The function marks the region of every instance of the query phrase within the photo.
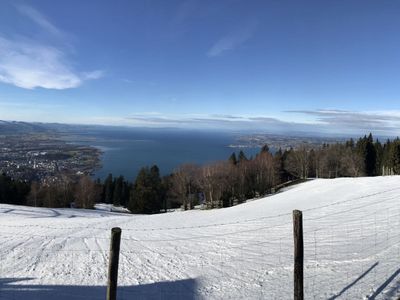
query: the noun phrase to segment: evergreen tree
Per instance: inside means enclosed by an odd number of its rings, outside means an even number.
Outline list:
[[[120,204],[122,207],[123,205],[125,208],[129,201],[129,198],[131,186],[128,182],[124,180],[123,182],[122,189]]]
[[[368,176],[372,176],[376,175],[376,167],[377,155],[371,132],[368,137],[364,135],[364,137],[359,139],[356,146],[358,152],[361,156],[363,160],[363,165],[365,173]]]
[[[270,148],[268,148],[270,147],[266,144],[262,146],[260,153],[269,153]]]
[[[309,166],[308,164],[309,169],[308,172],[308,176],[312,178],[316,178],[318,177],[317,170],[318,165],[317,160],[316,153],[314,149],[311,149],[309,153]]]
[[[238,162],[236,156],[235,152],[233,152],[229,158],[228,162],[229,161],[232,165],[237,165]]]
[[[128,205],[128,209],[133,213],[157,213],[161,211],[163,200],[163,191],[161,185],[161,179],[159,174],[159,170],[157,166],[154,166],[150,168],[146,167],[141,169],[134,183],[130,199]]]
[[[30,184],[19,180],[14,180],[10,177],[4,174],[0,174],[0,203],[4,203],[22,205],[26,204],[27,197],[30,191]]]
[[[390,171],[392,168],[391,156],[392,148],[392,142],[389,140],[391,139],[387,139],[386,143],[383,144],[382,162],[381,161],[382,168],[381,173],[382,171],[382,175],[389,175]]]
[[[375,168],[374,175],[381,175],[381,171],[383,163],[383,147],[379,140],[376,140],[375,144],[374,142],[374,146],[376,153],[376,163]]]
[[[113,203],[113,197],[114,187],[113,178],[112,174],[109,174],[106,179],[104,183],[104,193],[103,191],[104,197],[104,202],[109,204]]]
[[[394,174],[400,174],[400,142],[398,141],[394,143],[392,148],[391,155],[392,166]]]
[[[242,163],[243,162],[248,161],[248,160],[244,152],[242,150],[239,152],[238,159],[238,163]]]
[[[376,170],[377,154],[373,140],[372,134],[370,133],[367,139],[366,145],[365,160],[366,172],[367,176],[372,176],[376,175]]]
[[[349,139],[351,140],[346,141],[346,147],[349,148],[354,149],[355,145],[353,138]]]
[[[120,176],[115,180],[113,196],[113,200],[112,203],[117,206],[120,206],[122,201],[123,186],[124,182],[124,177],[122,176]]]

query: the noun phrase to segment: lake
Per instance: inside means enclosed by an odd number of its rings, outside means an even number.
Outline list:
[[[231,133],[194,131],[174,129],[130,129],[106,127],[105,128],[93,129],[83,133],[78,133],[74,138],[75,143],[90,145],[98,148],[103,151],[102,160],[102,168],[96,171],[93,177],[103,179],[110,173],[116,176],[121,175],[130,180],[134,179],[142,166],[150,166],[156,164],[160,169],[161,174],[165,175],[170,173],[178,166],[185,163],[203,164],[221,160],[227,160],[233,151],[237,153],[242,149],[248,157],[254,155],[259,152],[260,148],[233,148],[228,146],[236,142],[237,135]]]

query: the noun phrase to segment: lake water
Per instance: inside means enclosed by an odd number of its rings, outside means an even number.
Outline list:
[[[228,159],[232,152],[238,153],[241,149],[228,147],[235,142],[235,135],[228,133],[207,132],[165,129],[119,129],[106,128],[104,129],[98,129],[79,134],[75,141],[79,143],[94,146],[99,148],[103,151],[102,160],[102,168],[95,173],[95,178],[99,178],[103,179],[110,173],[117,176],[122,175],[129,180],[133,180],[141,167],[146,166],[157,165],[163,175],[170,173],[178,166],[185,163],[205,164],[210,162]],[[242,148],[248,157],[259,152],[259,148]]]

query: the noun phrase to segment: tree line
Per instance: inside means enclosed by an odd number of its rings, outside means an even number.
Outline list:
[[[148,214],[157,213],[180,207],[186,210],[192,209],[197,205],[201,205],[205,208],[218,208],[232,206],[253,198],[272,193],[285,183],[308,178],[326,178],[392,175],[400,174],[400,139],[388,140],[382,143],[370,134],[356,140],[350,139],[343,143],[325,144],[319,147],[312,147],[304,144],[299,147],[271,152],[267,145],[261,148],[260,152],[253,157],[248,158],[243,151],[233,154],[226,160],[205,165],[185,164],[178,167],[169,175],[161,176],[158,166],[142,167],[133,183],[121,176],[113,177],[111,173],[104,181],[93,180],[88,176],[81,176],[78,181],[65,177],[53,182],[25,182],[14,180],[6,175],[0,175],[0,203],[20,204],[33,206],[93,208],[96,203],[106,203],[126,207],[133,213],[143,213]]]

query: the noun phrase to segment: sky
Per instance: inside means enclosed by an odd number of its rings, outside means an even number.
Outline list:
[[[382,135],[400,135],[400,1],[341,0],[343,1],[229,0],[130,1],[76,0],[63,1],[43,0],[28,1],[2,0],[0,4],[0,120],[5,120],[154,127],[200,128],[218,130],[246,130],[273,132],[302,131],[328,133],[366,133],[370,131]]]

